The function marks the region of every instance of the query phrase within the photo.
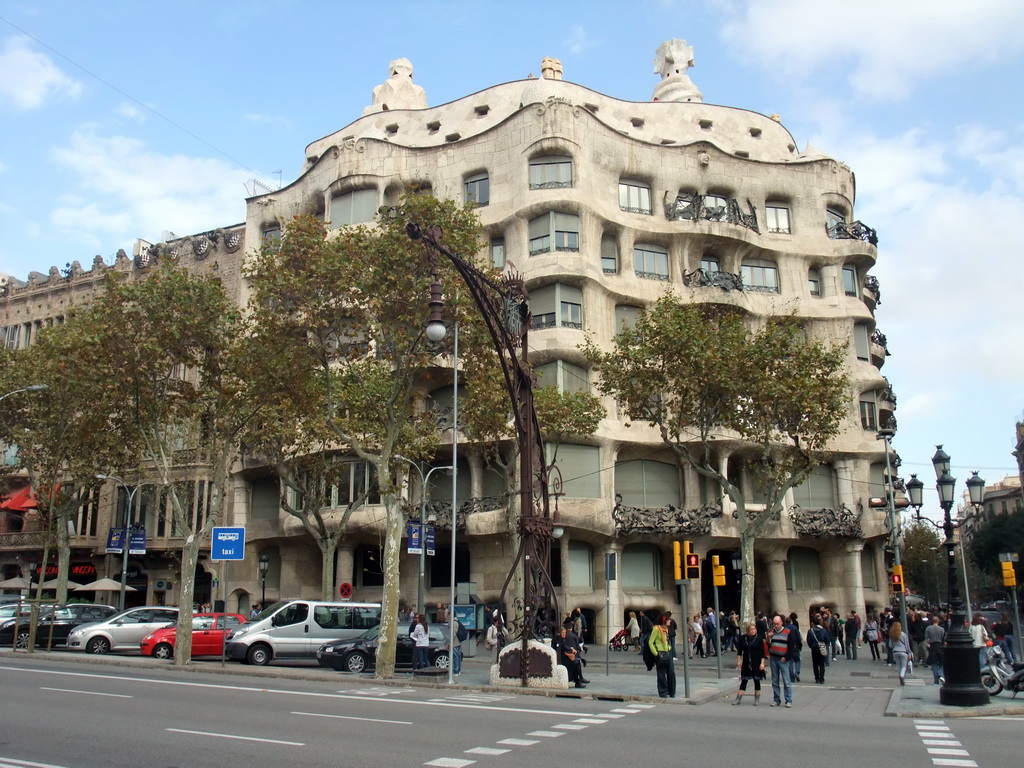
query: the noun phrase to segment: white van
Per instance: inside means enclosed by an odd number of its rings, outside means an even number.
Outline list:
[[[267,665],[275,658],[315,659],[317,650],[327,641],[352,638],[380,624],[381,604],[375,603],[329,602],[310,600],[283,600],[269,606],[256,617],[230,633],[226,642],[225,653],[227,658],[255,665]]]

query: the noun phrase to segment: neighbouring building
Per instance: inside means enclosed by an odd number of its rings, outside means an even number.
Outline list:
[[[506,82],[431,108],[406,59],[396,60],[360,118],[307,146],[301,174],[287,186],[247,199],[246,222],[156,244],[199,269],[215,271],[241,303],[247,292],[240,274],[241,258],[300,212],[315,214],[333,228],[372,220],[377,209],[413,189],[475,203],[486,233],[482,247],[496,267],[512,266],[526,276],[534,319],[531,358],[545,385],[587,390],[594,382],[578,346],[588,332],[606,346],[619,328],[668,289],[694,302],[737,306],[757,319],[796,312],[809,338],[849,343],[847,366],[852,386],[844,431],[830,448],[829,461],[786,497],[786,511],[756,546],[756,609],[799,612],[821,604],[861,612],[888,604],[886,511],[868,503],[887,494],[885,447],[878,428],[894,428],[895,397],[880,370],[889,352],[875,321],[880,285],[870,272],[877,259],[876,233],[856,219],[854,173],[845,164],[808,146],[802,152],[778,117],[707,103],[687,74],[694,52],[681,40],[660,46],[655,63],[659,80],[649,101],[624,101],[563,79],[560,61],[544,59],[541,78]],[[557,463],[565,483],[559,505],[564,533],[554,548],[552,572],[561,608],[582,607],[601,640],[605,623],[605,553],[620,553],[620,570],[610,589],[612,633],[621,626],[626,609],[665,610],[689,615],[712,603],[710,569],[682,608],[672,576],[672,539],[688,538],[705,560],[719,554],[727,570],[722,608],[738,607],[740,582],[731,557],[739,545],[732,506],[689,468],[680,468],[652,428],[626,425],[609,399],[607,417],[595,435],[560,446]],[[266,598],[315,594],[319,584],[317,547],[279,507],[278,480],[248,460],[238,465],[224,523],[247,526],[248,558],[226,572],[206,560],[197,587],[197,600],[209,599],[212,573],[225,579],[228,608],[244,611],[266,591]],[[25,283],[11,278],[0,301],[0,339],[14,347],[30,345],[33,334],[89,295],[103,270],[143,270],[154,250],[141,242],[132,257],[120,252],[115,264],[31,274]],[[459,536],[457,581],[472,582],[481,601],[497,600],[512,557],[501,517],[482,500],[496,487],[474,446],[459,445],[460,504],[472,496],[465,529]],[[381,595],[379,506],[358,511],[337,556],[334,584],[352,584],[356,599],[375,600]],[[173,551],[181,546],[155,506],[145,508],[149,552],[129,562],[137,602],[176,601]],[[72,561],[114,575],[103,553],[118,494],[112,485],[87,511],[76,529]],[[11,515],[0,538],[0,564],[6,577],[40,551],[26,515]],[[426,576],[428,604],[447,603],[449,552],[443,530]],[[741,451],[722,450],[716,459],[757,504]],[[352,461],[350,479],[335,490],[339,505],[370,476],[364,464]],[[415,595],[418,567],[412,555],[403,563],[402,594]],[[449,483],[432,490],[431,504],[451,506]],[[195,483],[195,513],[202,514],[204,483]],[[261,553],[270,559],[264,585],[256,563]],[[452,399],[451,385],[430,393],[439,402]]]

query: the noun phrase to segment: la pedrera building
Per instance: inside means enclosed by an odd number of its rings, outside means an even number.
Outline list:
[[[886,443],[878,438],[879,426],[894,426],[895,398],[880,370],[889,351],[874,319],[880,288],[870,272],[877,259],[876,234],[856,219],[854,174],[845,164],[808,147],[803,152],[777,117],[706,103],[688,75],[694,51],[675,39],[657,50],[653,95],[638,102],[605,95],[563,79],[560,61],[545,58],[540,77],[502,83],[443,105],[430,107],[407,59],[395,60],[360,116],[344,128],[308,144],[299,177],[286,186],[247,199],[245,222],[156,244],[198,270],[214,271],[241,303],[247,295],[240,273],[243,258],[300,212],[316,214],[333,228],[372,220],[378,209],[412,190],[474,203],[486,233],[481,245],[494,266],[512,266],[526,277],[533,317],[530,358],[544,385],[587,390],[594,382],[578,346],[588,331],[605,346],[625,321],[668,289],[689,301],[736,306],[757,318],[796,312],[811,338],[848,343],[847,369],[852,383],[845,426],[829,450],[829,461],[786,498],[785,511],[756,545],[756,609],[801,613],[820,605],[861,612],[888,605],[886,494]],[[557,500],[564,534],[556,541],[551,568],[561,608],[582,607],[598,640],[604,636],[606,590],[613,634],[629,610],[671,610],[679,617],[713,605],[709,568],[683,610],[672,574],[672,540],[691,539],[703,562],[718,554],[726,570],[721,608],[738,608],[737,533],[732,504],[689,468],[678,466],[652,427],[626,424],[609,398],[608,415],[595,434],[561,445],[558,455],[564,495]],[[277,478],[245,456],[238,463],[225,523],[246,526],[247,558],[229,568],[205,560],[197,581],[197,601],[226,599],[228,609],[247,612],[253,602],[319,593],[319,551],[298,522],[280,510]],[[512,560],[495,481],[472,444],[460,444],[457,504],[466,517],[457,545],[457,582],[471,582],[480,601],[496,601]],[[143,270],[154,250],[140,241],[131,257],[122,251],[113,262],[10,279],[0,302],[0,337],[13,347],[27,346],[41,326],[60,321],[72,305],[88,297],[103,270]],[[334,585],[351,585],[354,599],[380,599],[382,507],[372,503],[356,513],[336,558]],[[135,603],[176,602],[173,552],[181,544],[158,510],[140,502],[147,527],[147,554],[129,559],[129,582]],[[74,530],[73,580],[113,574],[104,549],[118,490],[112,485],[84,508]],[[2,516],[0,561],[5,578],[40,555],[29,505]],[[450,541],[442,525],[425,573],[426,605],[448,603]],[[333,489],[332,504],[343,505],[372,478],[364,465],[353,461],[348,481]],[[757,504],[742,458],[724,446],[716,459]],[[401,593],[414,604],[419,570],[418,555],[404,555]],[[449,521],[452,490],[434,474],[430,508]],[[202,472],[182,454],[183,469],[192,473],[196,514],[202,514],[206,492]],[[619,552],[619,572],[608,590],[604,555]],[[452,387],[428,393],[439,405],[451,404]],[[437,466],[450,464],[451,451],[436,456]]]

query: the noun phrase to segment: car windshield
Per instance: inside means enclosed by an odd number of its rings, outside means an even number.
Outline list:
[[[253,622],[268,618],[276,612],[283,606],[293,601],[291,600],[280,600],[263,609],[256,617],[249,621]]]

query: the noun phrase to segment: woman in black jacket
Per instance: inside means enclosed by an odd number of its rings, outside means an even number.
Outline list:
[[[812,627],[808,630],[806,638],[807,645],[811,650],[812,664],[816,684],[824,684],[825,667],[832,648],[832,637],[828,630],[823,625],[821,614],[815,614]]]
[[[738,637],[736,642],[737,654],[737,667],[740,671],[740,686],[733,705],[740,705],[742,696],[746,691],[748,680],[754,680],[754,706],[758,705],[761,691],[761,680],[765,679],[765,646],[764,641],[758,634],[757,625],[753,622],[747,622],[744,626],[744,633]]]

